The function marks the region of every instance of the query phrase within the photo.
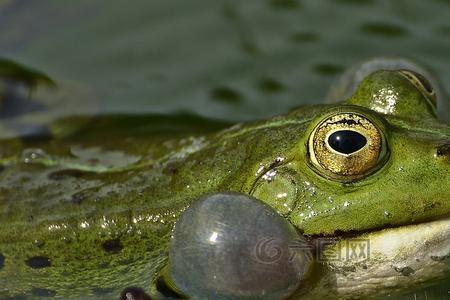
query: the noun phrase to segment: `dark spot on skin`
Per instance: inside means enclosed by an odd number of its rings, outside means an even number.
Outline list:
[[[167,283],[164,279],[163,277],[159,277],[156,282],[156,289],[164,296],[171,299],[183,299],[186,297],[184,297],[172,289]]]
[[[104,241],[102,244],[103,249],[107,252],[116,253],[120,252],[123,248],[123,246],[121,243],[120,239],[111,239]]]
[[[436,150],[436,154],[438,157],[443,156],[445,156],[450,159],[450,142],[443,144],[438,146]]]
[[[174,175],[178,173],[178,168],[173,166],[170,166],[165,169],[167,173],[167,174],[172,175]]]
[[[4,266],[5,257],[1,254],[0,255],[0,271]]]
[[[270,6],[277,9],[284,9],[288,10],[301,8],[300,7],[300,5],[298,1],[296,0],[271,0],[270,2]]]
[[[314,71],[320,75],[327,76],[333,76],[342,73],[344,69],[342,66],[335,65],[333,64],[324,63],[322,64],[318,64],[313,67]]]
[[[374,23],[367,23],[362,25],[361,30],[364,33],[370,35],[385,37],[402,37],[407,35],[408,31],[404,28],[397,25],[392,24],[382,23],[372,22]]]
[[[394,266],[395,271],[399,272],[400,273],[404,276],[409,276],[415,273],[415,269],[414,271],[411,267],[407,266],[408,267],[401,267],[403,268],[395,267]]]
[[[290,39],[292,42],[301,44],[308,43],[316,42],[319,39],[317,34],[309,32],[300,32],[293,34],[290,38]]]
[[[96,287],[92,289],[92,290],[95,295],[102,296],[111,294],[114,290],[113,288],[106,288]]]
[[[57,295],[56,291],[48,289],[38,288],[34,288],[32,289],[32,293],[34,296],[41,297],[53,297]]]
[[[53,172],[47,175],[50,180],[57,180],[55,181],[61,180],[72,177],[77,178],[81,177],[84,173],[87,173],[79,170],[68,169],[64,170],[61,170]]]
[[[130,287],[128,288],[127,288],[121,293],[120,300],[152,300],[152,298],[148,295],[145,292],[145,291],[140,288],[134,287]]]
[[[285,88],[283,84],[276,80],[271,78],[262,78],[258,83],[258,87],[262,92],[269,93],[275,93],[282,92]]]
[[[232,103],[232,104],[236,103],[240,103],[243,99],[243,98],[240,94],[240,93],[228,87],[216,87],[218,88],[214,88],[211,92],[211,95],[212,99],[213,99],[220,102],[228,103]]]
[[[81,193],[76,193],[71,196],[71,202],[75,204],[81,204],[86,198],[87,200],[88,195],[87,195],[83,192],[79,192]]]
[[[34,269],[39,269],[49,267],[51,266],[51,263],[49,258],[45,256],[34,256],[36,257],[32,257],[25,261],[26,264],[30,267]]]

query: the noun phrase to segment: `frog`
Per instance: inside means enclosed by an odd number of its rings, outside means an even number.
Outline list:
[[[401,294],[447,279],[450,273],[450,128],[447,109],[448,101],[422,68],[412,63],[384,58],[355,68],[332,92],[329,103],[303,106],[271,119],[231,125],[219,124],[210,131],[204,123],[186,134],[175,130],[161,132],[154,129],[154,116],[122,116],[72,117],[53,122],[49,127],[55,134],[47,139],[1,140],[0,186],[0,299],[206,299],[189,286],[180,286],[198,274],[178,272],[175,262],[183,237],[191,236],[195,239],[185,241],[195,256],[184,258],[194,270],[205,261],[217,265],[213,271],[239,268],[234,261],[209,261],[195,241],[196,233],[190,235],[194,222],[200,231],[208,227],[208,213],[215,214],[222,207],[220,223],[234,225],[230,240],[235,242],[243,235],[276,228],[293,242],[300,241],[302,259],[294,261],[302,272],[286,279],[289,283],[288,292],[271,293],[270,282],[279,280],[275,277],[253,281],[253,287],[240,286],[241,297],[233,297],[233,288],[223,283],[228,295],[216,294],[215,299],[359,299]],[[196,219],[198,206],[211,203],[202,219]],[[243,277],[261,276],[255,271],[246,273],[244,268]],[[251,228],[252,220],[258,220],[261,228]],[[238,223],[251,226],[241,232]],[[210,243],[216,242],[217,234],[208,238]],[[230,249],[239,251],[240,244],[234,244]],[[283,268],[294,263],[289,258]],[[210,286],[210,282],[200,282],[200,286]],[[82,124],[74,131],[73,124]],[[270,272],[272,264],[265,264]]]

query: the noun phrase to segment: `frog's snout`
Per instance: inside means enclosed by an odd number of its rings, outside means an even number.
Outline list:
[[[436,147],[436,156],[439,157],[446,157],[449,161],[450,159],[450,141],[445,141],[447,142],[442,143]]]

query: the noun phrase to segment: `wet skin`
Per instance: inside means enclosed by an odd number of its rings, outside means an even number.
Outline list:
[[[343,242],[357,237],[371,240],[371,260],[319,261],[294,298],[311,299],[336,295],[347,299],[405,291],[447,278],[450,271],[448,260],[450,248],[447,237],[450,211],[450,127],[441,116],[440,107],[426,82],[409,72],[393,71],[377,71],[364,79],[350,98],[341,103],[301,107],[285,115],[258,122],[236,125],[217,133],[197,134],[183,138],[146,134],[152,129],[142,128],[126,131],[114,119],[100,118],[70,136],[41,141],[5,140],[1,142],[0,199],[0,299],[20,298],[103,299],[116,298],[125,287],[136,286],[150,292],[158,275],[167,263],[172,229],[181,212],[204,194],[231,191],[252,195],[275,209],[312,242],[323,237],[342,238]],[[360,147],[330,146],[330,134],[337,131],[357,131]],[[55,132],[63,131],[63,121],[54,125]]]

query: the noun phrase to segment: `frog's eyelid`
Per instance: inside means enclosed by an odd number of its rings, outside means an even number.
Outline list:
[[[407,69],[403,70],[400,70],[400,74],[401,73],[406,77],[411,80],[413,80],[421,85],[425,91],[429,94],[431,94],[435,93],[435,91],[432,85],[422,74],[409,70],[405,70]]]
[[[404,69],[399,71],[401,75],[402,75],[406,78],[423,93],[428,103],[433,109],[435,111],[437,107],[437,96],[435,88],[433,86],[429,80],[421,74],[411,70]]]

